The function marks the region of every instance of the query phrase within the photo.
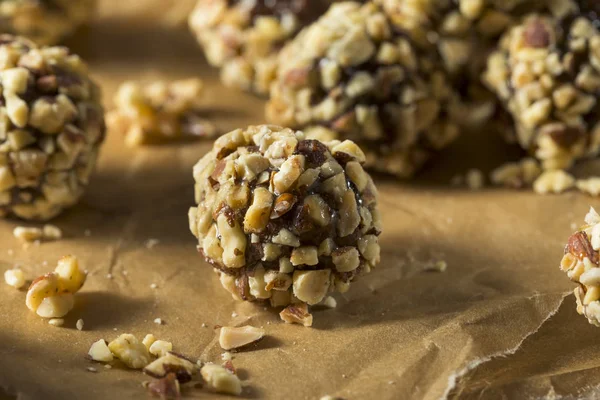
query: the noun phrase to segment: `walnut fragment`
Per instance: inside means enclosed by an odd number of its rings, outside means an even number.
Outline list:
[[[222,136],[216,141],[212,151],[202,158],[194,168],[197,206],[189,210],[189,227],[198,240],[198,250],[219,274],[221,283],[236,299],[250,301],[269,301],[274,306],[285,306],[298,301],[312,305],[321,302],[330,291],[345,290],[354,279],[377,265],[380,258],[378,237],[381,232],[381,220],[377,206],[377,191],[371,178],[362,168],[365,158],[360,148],[350,141],[323,142],[307,139],[303,132],[274,126],[263,125],[239,129]]]
[[[264,329],[254,327],[247,325],[249,326],[235,327],[223,327],[220,329],[219,342],[220,346],[225,350],[230,350],[239,348],[258,341],[264,337],[265,333]]]

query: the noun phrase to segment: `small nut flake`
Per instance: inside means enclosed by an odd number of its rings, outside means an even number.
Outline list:
[[[92,344],[88,352],[88,354],[93,361],[102,362],[108,363],[113,361],[114,357],[105,340],[103,338]]]
[[[309,313],[307,304],[303,303],[296,303],[288,306],[279,313],[280,317],[284,322],[292,324],[300,324],[306,327],[312,326],[313,318],[312,314]]]
[[[240,379],[234,374],[222,366],[214,364],[205,364],[200,371],[201,374],[208,387],[218,393],[229,394],[239,396],[242,392],[242,385]]]
[[[78,319],[76,323],[76,328],[77,330],[82,331],[84,326],[84,322],[83,319]]]
[[[265,333],[264,329],[254,327],[247,325],[249,326],[237,327],[223,327],[220,329],[219,342],[220,346],[225,350],[237,349],[258,341],[264,337]]]
[[[64,325],[64,319],[60,318],[53,318],[49,320],[48,323],[53,326],[60,327]]]
[[[26,282],[24,274],[22,270],[18,268],[10,269],[4,272],[4,277],[6,284],[15,288],[18,289],[22,288]]]
[[[150,345],[148,349],[150,353],[151,354],[155,356],[160,357],[164,356],[168,353],[172,351],[173,346],[171,342],[169,342],[162,340],[156,340]]]
[[[195,364],[179,355],[171,352],[169,352],[145,366],[143,372],[148,375],[157,378],[162,378],[166,376],[170,373],[174,373],[177,379],[181,383],[185,383],[190,381],[197,369]]]
[[[151,358],[147,348],[132,334],[122,334],[107,345],[113,355],[123,362],[128,367],[132,369],[141,369],[147,366],[151,362]]]

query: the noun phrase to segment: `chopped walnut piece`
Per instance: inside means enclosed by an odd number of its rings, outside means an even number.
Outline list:
[[[88,354],[92,360],[100,362],[113,362],[114,357],[105,340],[103,338],[92,344],[88,352]]]
[[[156,340],[148,347],[149,353],[155,356],[160,357],[167,355],[167,353],[171,352],[173,346],[171,342],[169,342],[162,340]],[[147,344],[142,341],[145,346]]]
[[[150,355],[147,348],[132,334],[122,334],[107,345],[113,355],[123,362],[128,367],[134,369],[141,369],[147,366],[151,361]]]
[[[240,379],[234,374],[222,366],[214,364],[205,364],[200,371],[202,376],[208,387],[219,393],[229,394],[239,396],[242,392],[242,385]]]
[[[180,385],[175,373],[168,373],[165,377],[148,383],[146,387],[149,393],[162,399],[179,399],[181,395]]]
[[[596,197],[600,195],[600,177],[592,177],[590,178],[577,180],[575,184],[577,188],[581,191],[590,195]]]
[[[284,322],[292,324],[294,323],[303,325],[306,327],[312,326],[313,318],[312,314],[309,313],[307,303],[298,303],[287,306],[284,310],[279,313],[280,317]]]
[[[196,371],[196,365],[189,360],[173,352],[169,352],[145,366],[143,372],[150,376],[157,378],[161,378],[170,373],[174,373],[176,375],[178,382],[184,383],[189,382]]]
[[[53,326],[60,327],[64,325],[64,319],[60,318],[53,318],[49,320],[48,323]]]
[[[43,237],[43,233],[42,229],[33,227],[24,227],[20,226],[13,229],[13,236],[22,241],[27,242],[33,242],[37,240],[41,240]]]
[[[235,327],[223,327],[220,329],[219,344],[225,350],[230,350],[239,348],[258,341],[264,337],[265,333],[264,329],[254,327],[247,325],[249,326]]]
[[[574,187],[575,183],[575,178],[564,171],[559,170],[544,171],[534,182],[533,187],[536,193],[543,194],[554,193],[556,194],[561,193]]]
[[[7,284],[17,289],[21,288],[25,285],[26,281],[22,270],[18,268],[10,269],[4,272],[4,277],[6,284]]]

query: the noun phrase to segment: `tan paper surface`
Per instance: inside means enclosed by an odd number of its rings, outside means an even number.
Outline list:
[[[139,383],[148,378],[136,371],[98,367],[98,374],[85,371],[92,364],[84,358],[92,342],[130,331],[141,338],[148,332],[174,343],[175,350],[206,361],[221,361],[215,326],[249,323],[266,328],[268,337],[251,350],[235,354],[234,363],[246,383],[245,398],[317,399],[326,394],[352,399],[533,398],[556,395],[590,397],[600,381],[599,331],[576,313],[571,283],[557,267],[573,222],[580,223],[589,205],[600,203],[577,193],[542,197],[527,191],[488,189],[477,192],[449,187],[450,177],[474,166],[486,171],[517,154],[490,131],[483,129],[465,136],[413,182],[400,183],[377,176],[384,224],[381,266],[354,284],[348,294],[337,295],[338,308],[316,311],[313,329],[283,324],[276,313],[259,305],[236,302],[221,288],[214,274],[195,249],[195,240],[187,228],[187,208],[193,204],[192,166],[209,147],[208,142],[136,149],[125,148],[120,134],[110,131],[94,180],[82,202],[54,222],[65,231],[66,239],[24,249],[11,233],[18,221],[0,221],[0,271],[20,264],[30,279],[52,269],[60,255],[76,254],[91,274],[63,328],[53,327],[24,307],[25,293],[0,283],[0,398],[39,399],[124,399],[149,397]],[[166,3],[185,10],[193,1],[138,0],[134,2],[103,0],[95,23],[69,44],[89,61],[94,75],[104,87],[107,107],[118,83],[125,79],[178,78],[201,76],[207,83],[206,101],[208,113],[223,131],[263,122],[263,100],[222,88],[215,70],[208,68],[190,33],[176,23],[182,19],[179,11],[166,13]],[[428,265],[443,259],[449,265],[446,273],[424,272]],[[214,396],[202,390],[186,391],[188,398],[210,398]],[[86,322],[82,333],[73,327],[80,317]],[[150,250],[145,245],[149,239],[159,239],[158,245]],[[165,321],[164,326],[152,323],[157,316]]]

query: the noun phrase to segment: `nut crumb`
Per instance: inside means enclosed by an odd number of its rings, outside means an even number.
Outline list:
[[[337,302],[334,297],[330,296],[327,296],[323,301],[323,305],[329,308],[336,308],[337,306]]]
[[[143,372],[146,374],[155,378],[162,378],[171,373],[175,373],[177,380],[181,383],[186,383],[190,381],[197,370],[196,365],[192,362],[184,357],[172,352],[167,352],[167,353],[146,366]]]
[[[447,268],[447,262],[443,260],[433,262],[425,266],[425,271],[430,272],[445,272]]]
[[[84,326],[84,322],[83,319],[78,319],[76,323],[76,328],[77,330],[82,331]]]
[[[155,318],[153,322],[158,325],[162,325],[163,324],[163,320],[160,318]]]
[[[233,318],[235,318],[239,315],[235,312],[232,312],[231,317]]]
[[[590,195],[596,197],[600,195],[600,177],[592,177],[590,178],[577,180],[575,184],[577,188],[582,192]]]
[[[249,326],[237,327],[222,327],[220,331],[219,341],[220,347],[226,350],[236,349],[256,342],[264,337],[265,333],[264,329],[258,328],[248,325]]]
[[[208,386],[216,392],[235,395],[239,396],[242,392],[242,385],[240,379],[234,374],[222,366],[214,364],[205,364],[201,369],[201,373],[202,377]]]
[[[162,357],[166,355],[170,352],[172,351],[173,347],[172,343],[162,340],[155,340],[149,347],[149,353],[157,357]]]
[[[533,186],[535,193],[544,194],[552,193],[557,194],[562,193],[574,187],[575,185],[575,179],[573,176],[562,170],[549,170],[542,173],[534,182]]]
[[[105,364],[104,367],[106,369],[110,369],[113,367],[109,364]]]
[[[223,352],[221,355],[222,362],[223,361],[231,361],[233,359],[232,354],[233,353],[227,352]]]
[[[25,227],[19,226],[14,228],[13,233],[14,237],[24,242],[32,243],[38,240],[42,239],[43,235],[42,229],[33,227]]]
[[[299,303],[287,306],[284,310],[279,313],[280,317],[284,322],[292,324],[295,323],[300,324],[306,327],[312,326],[313,318],[312,314],[308,311],[308,307],[306,303]]]
[[[92,367],[87,367],[87,369],[86,367],[87,371],[94,373],[98,372],[98,370],[96,368]]]
[[[147,348],[132,334],[121,334],[119,337],[109,343],[108,347],[113,355],[119,359],[128,367],[134,369],[141,369],[150,364],[151,358]]]
[[[154,283],[153,282],[150,286],[151,289],[157,289],[158,287],[158,285]]]
[[[62,230],[56,226],[51,224],[47,224],[42,227],[43,234],[43,239],[48,240],[59,240],[62,238],[63,234],[62,235]]]
[[[153,396],[157,396],[163,399],[179,399],[181,395],[179,382],[176,377],[176,373],[168,373],[165,377],[151,382],[145,382],[142,384]]]
[[[157,246],[160,242],[160,240],[152,238],[151,238],[146,241],[145,246],[148,249],[152,249]]]
[[[110,280],[113,279],[113,275],[110,273],[109,272],[106,276],[106,278]]]
[[[105,340],[103,338],[92,344],[88,352],[88,354],[93,361],[102,362],[109,362],[113,361],[114,357]]]
[[[475,169],[471,169],[466,173],[465,180],[470,190],[479,190],[483,187],[485,183],[485,179],[484,175],[481,170]]]
[[[60,318],[53,318],[49,320],[48,323],[53,326],[60,327],[64,325],[64,319]]]
[[[17,289],[21,288],[25,285],[26,281],[22,270],[18,268],[10,269],[5,271],[4,275],[5,283]]]

